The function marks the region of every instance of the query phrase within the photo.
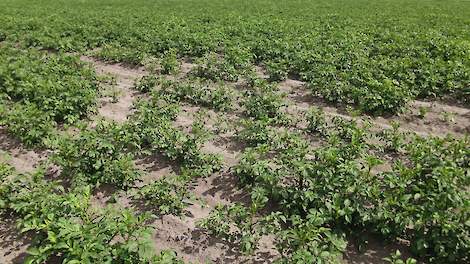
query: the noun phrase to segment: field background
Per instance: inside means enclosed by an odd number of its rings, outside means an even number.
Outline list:
[[[470,260],[470,191],[470,1],[335,0],[331,1],[117,0],[51,1],[1,0],[0,5],[0,263],[14,263],[207,263],[465,263]]]

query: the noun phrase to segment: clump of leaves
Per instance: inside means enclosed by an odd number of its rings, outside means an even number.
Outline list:
[[[159,214],[164,215],[170,214],[175,215],[181,215],[189,203],[192,198],[192,196],[186,184],[187,182],[187,177],[181,176],[166,176],[141,188],[135,196],[136,198],[143,199],[147,205],[150,205],[156,207]]]
[[[220,156],[212,154],[208,154],[201,151],[201,142],[197,136],[187,134],[173,126],[172,121],[176,116],[178,109],[176,105],[167,101],[163,95],[155,94],[151,101],[143,101],[138,104],[135,112],[130,118],[129,130],[131,134],[135,135],[138,143],[141,148],[149,149],[151,151],[158,151],[170,159],[180,161],[184,167],[191,170],[194,175],[208,175],[220,168],[221,160]]]
[[[283,61],[270,61],[266,62],[266,70],[268,74],[271,81],[282,81],[286,79],[287,79],[289,70],[288,67],[287,63]]]
[[[457,140],[450,138],[445,139],[437,138],[424,138],[416,137],[406,148],[411,165],[407,165],[400,163],[396,164],[392,172],[384,174],[383,181],[388,185],[378,214],[381,220],[378,225],[380,231],[385,234],[409,234],[413,251],[420,256],[434,256],[430,259],[437,261],[445,261],[464,260],[469,256],[465,254],[470,246],[469,234],[466,230],[468,222],[469,206],[467,201],[469,196],[467,187],[468,183],[468,167],[470,163],[469,156],[468,139]]]
[[[156,88],[156,87],[162,83],[162,79],[158,77],[155,75],[145,75],[147,76],[143,76],[134,86],[136,90],[146,93],[151,91]]]
[[[342,256],[347,244],[342,236],[334,233],[331,229],[325,226],[326,219],[318,212],[312,209],[305,218],[294,215],[287,219],[288,228],[283,230],[278,231],[276,239],[277,239],[276,246],[282,255],[280,263],[342,263]]]
[[[96,97],[99,85],[95,71],[91,67],[80,61],[78,57],[61,54],[50,54],[46,56],[35,50],[31,49],[23,51],[8,47],[0,47],[0,88],[0,92],[7,94],[12,101],[27,104],[35,104],[37,108],[44,112],[56,122],[72,124],[95,109]]]
[[[162,89],[158,92],[169,97],[175,101],[185,101],[194,104],[209,107],[219,111],[231,110],[234,97],[233,91],[222,83],[213,86],[211,83],[196,79],[197,80],[185,81],[172,81],[168,80],[162,83]]]
[[[141,51],[142,50],[132,48],[124,47],[118,44],[115,43],[111,44],[106,44],[97,52],[93,55],[99,58],[108,62],[116,63],[119,62],[123,62],[134,66],[137,65],[141,65],[145,58],[148,57],[146,53]]]
[[[267,142],[274,137],[273,134],[276,133],[270,126],[273,125],[271,120],[251,120],[247,119],[241,121],[242,130],[237,133],[237,138],[245,142],[251,146],[255,146],[263,144]]]
[[[308,124],[307,129],[310,132],[315,133],[319,133],[322,135],[326,134],[326,130],[327,126],[325,115],[322,109],[314,107],[311,107],[308,112],[307,115],[307,120]]]
[[[250,207],[246,207],[241,204],[235,204],[228,206],[218,206],[211,212],[209,216],[198,223],[199,226],[208,230],[210,234],[214,235],[233,243],[239,244],[241,251],[245,254],[252,254],[258,246],[258,242],[264,232],[263,227],[263,219],[258,218],[257,215],[258,211],[264,208],[268,200],[262,189],[254,189],[251,196],[252,200]]]
[[[276,182],[280,179],[279,169],[274,166],[275,162],[265,159],[270,149],[266,145],[261,145],[256,148],[252,149],[250,148],[246,150],[241,158],[240,162],[236,166],[234,170],[242,185],[261,186],[270,191],[268,193],[274,193],[273,189],[274,190],[277,186]]]
[[[207,79],[218,81],[222,80],[236,82],[241,75],[243,75],[250,70],[250,65],[251,55],[241,48],[236,47],[232,48],[228,48],[223,56],[216,53],[208,53],[202,58],[197,61],[197,65],[192,73],[196,76]]]
[[[278,92],[276,87],[265,83],[261,83],[261,85],[252,87],[244,92],[243,99],[241,103],[247,116],[252,117],[256,119],[273,119],[278,122],[283,123],[287,121],[287,115],[281,110],[287,105],[284,99],[286,95]]]
[[[91,195],[91,188],[84,186],[71,190],[66,190],[58,182],[45,180],[43,171],[39,170],[32,175],[24,175],[18,180],[7,183],[15,187],[10,189],[7,201],[4,205],[10,210],[14,211],[20,218],[17,223],[22,232],[34,231],[37,237],[28,250],[27,263],[45,263],[56,257],[63,262],[74,263],[91,262],[102,263],[116,260],[120,263],[151,263],[152,259],[161,258],[153,253],[152,231],[150,227],[145,225],[148,215],[135,216],[131,211],[107,207],[103,209],[95,209],[91,207],[90,199]]]
[[[62,174],[68,177],[72,177],[75,182],[86,182],[92,184],[100,184],[104,183],[113,184],[119,187],[126,188],[133,185],[134,181],[140,177],[140,173],[133,163],[134,156],[128,150],[134,146],[130,143],[121,141],[123,137],[119,138],[115,137],[120,134],[122,135],[120,127],[114,123],[100,123],[95,130],[86,130],[82,131],[75,137],[66,137],[62,138],[58,141],[57,150],[53,158],[56,163],[62,167]],[[130,142],[134,142],[134,137],[126,138]]]
[[[35,146],[38,147],[45,147],[47,140],[53,138],[56,134],[56,129],[55,131],[56,124],[55,122],[48,112],[41,111],[35,104],[29,103],[25,104],[15,103],[0,113],[0,125],[5,126],[7,131],[12,135],[20,139],[26,146],[31,147]]]
[[[399,153],[403,151],[406,143],[406,139],[407,135],[406,133],[400,131],[400,124],[397,122],[392,122],[392,127],[391,128],[380,131],[378,134],[381,140],[384,141],[384,151],[388,152],[392,152]]]
[[[191,126],[191,132],[194,136],[197,142],[199,142],[203,143],[207,141],[213,137],[213,133],[206,126],[208,116],[208,112],[204,109],[199,109],[198,111],[193,114],[194,120]]]
[[[10,196],[9,198],[11,191],[12,193],[13,186],[11,183],[12,179],[10,178],[14,177],[14,168],[9,165],[3,162],[0,162],[0,210],[7,208],[7,206]]]
[[[418,109],[418,117],[421,119],[425,118],[425,117],[429,110],[429,108],[424,106],[420,106]]]
[[[175,74],[179,72],[180,68],[180,63],[178,60],[177,53],[175,49],[171,49],[166,51],[165,51],[162,57],[161,62],[161,66],[162,68],[161,72],[164,74]]]

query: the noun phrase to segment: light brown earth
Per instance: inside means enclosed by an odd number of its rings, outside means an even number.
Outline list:
[[[144,68],[137,68],[133,69],[124,67],[122,64],[107,64],[87,56],[80,56],[81,60],[89,63],[94,66],[97,74],[111,76],[115,78],[115,85],[107,88],[112,90],[108,92],[115,92],[117,96],[116,100],[109,96],[100,98],[99,103],[97,118],[100,117],[118,122],[122,122],[126,121],[127,117],[131,112],[133,103],[138,93],[132,89],[136,80],[147,74]]]
[[[32,238],[28,235],[22,234],[17,230],[15,222],[16,218],[10,215],[0,215],[0,263],[23,263],[23,262],[27,255],[26,251],[30,244]]]
[[[187,210],[185,217],[165,216],[151,223],[155,228],[154,242],[157,250],[172,249],[186,261],[197,263],[270,263],[280,255],[274,248],[272,237],[262,237],[260,249],[256,251],[255,258],[249,258],[240,254],[234,245],[209,236],[197,226],[197,222],[208,215],[216,205],[247,201],[247,194],[239,190],[236,179],[229,169],[238,162],[239,155],[243,150],[243,145],[235,139],[230,128],[228,132],[217,134],[204,145],[203,149],[208,152],[221,154],[224,159],[224,167],[222,171],[206,178],[197,179],[190,187],[197,199]],[[460,136],[470,132],[470,109],[437,102],[427,102],[415,101],[410,104],[410,111],[396,117],[368,117],[375,126],[388,129],[393,121],[400,123],[402,130],[430,136],[442,136],[449,134]],[[98,74],[115,76],[116,82],[115,87],[119,92],[115,103],[108,96],[100,99],[98,113],[92,120],[103,118],[123,123],[132,111],[132,103],[140,95],[132,90],[135,80],[148,73],[142,68],[131,69],[120,64],[107,64],[83,55],[82,60],[91,63],[95,68]],[[346,110],[331,106],[310,95],[304,82],[289,79],[279,84],[280,91],[287,93],[288,106],[287,111],[301,116],[312,106],[321,107],[328,115],[350,117]],[[14,224],[14,216],[2,216],[0,223],[0,263],[19,263],[23,260],[30,238],[26,235],[20,235]],[[0,150],[7,155],[1,155],[20,172],[31,172],[47,154],[38,151],[28,150],[0,129]],[[378,238],[368,237],[368,244],[363,252],[359,253],[353,241],[351,241],[344,256],[344,263],[386,263],[381,259],[399,248],[405,256],[409,253],[401,243],[385,243]],[[145,173],[141,185],[145,184],[178,171],[178,166],[160,156],[142,157],[135,162]],[[189,132],[196,112],[201,108],[183,103],[183,110],[175,122],[175,126]],[[227,118],[229,124],[234,124],[239,116],[239,111],[223,114],[208,110],[207,128],[216,131],[214,117]],[[94,192],[93,203],[104,207],[115,190],[107,185]],[[130,199],[127,193],[117,191],[118,203],[122,206],[140,210]],[[185,60],[182,64],[182,69],[179,78],[189,72],[194,65]],[[427,114],[423,117],[418,116],[420,106],[428,108]],[[266,75],[259,66],[256,70],[261,77],[266,78]]]
[[[12,166],[20,173],[25,173],[33,171],[48,154],[44,151],[35,151],[26,148],[17,140],[8,135],[4,128],[0,128],[0,162],[5,162]],[[12,215],[4,215],[0,214],[0,263],[22,263],[26,255],[26,250],[31,242],[31,238],[28,234],[24,235],[20,234],[16,227],[16,217]]]

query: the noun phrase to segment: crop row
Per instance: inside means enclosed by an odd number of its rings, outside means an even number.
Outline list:
[[[124,210],[111,206],[104,208],[96,208],[91,205],[91,189],[87,186],[69,190],[64,189],[60,182],[47,180],[44,170],[39,170],[30,175],[17,174],[13,169],[4,163],[0,163],[0,212],[18,218],[18,226],[23,233],[35,233],[34,241],[28,250],[28,256],[24,263],[42,263],[55,259],[59,259],[66,263],[180,263],[172,251],[163,251],[157,255],[154,252],[153,243],[151,239],[152,233],[151,227],[145,224],[150,215],[141,215],[137,216],[129,210]]]
[[[426,138],[405,134],[396,129],[385,130],[377,134],[363,128],[353,121],[336,118],[322,129],[323,134],[314,133],[322,139],[319,147],[313,148],[304,135],[270,126],[264,121],[254,121],[239,133],[241,139],[248,142],[250,147],[245,150],[238,165],[232,169],[239,180],[240,187],[251,192],[251,202],[246,206],[239,204],[217,208],[200,224],[213,234],[239,244],[243,252],[252,253],[258,245],[258,241],[264,234],[275,234],[276,246],[286,263],[293,261],[326,263],[337,262],[345,249],[346,237],[360,238],[361,234],[373,232],[391,240],[400,239],[410,240],[412,252],[417,256],[436,263],[447,262],[464,262],[468,260],[469,236],[467,224],[469,215],[468,191],[469,177],[469,139],[439,138]],[[319,127],[317,118],[309,127]],[[391,168],[383,170],[380,166],[388,163]],[[392,160],[388,159],[390,155],[398,157]]]
[[[276,248],[282,256],[278,261],[288,263],[294,262],[337,263],[344,252],[347,238],[354,238],[360,241],[362,234],[374,233],[390,240],[404,239],[409,241],[411,250],[418,258],[435,263],[468,261],[469,237],[467,223],[469,215],[469,144],[468,137],[457,139],[450,136],[443,138],[429,136],[424,138],[411,133],[401,132],[398,124],[393,124],[392,128],[378,131],[371,129],[371,124],[359,119],[336,116],[331,118],[318,108],[311,108],[306,116],[307,128],[299,130],[278,121],[294,119],[281,109],[287,103],[278,90],[261,80],[254,79],[246,89],[244,97],[240,99],[246,117],[237,133],[238,139],[249,146],[241,156],[241,160],[232,170],[241,188],[251,193],[251,202],[218,207],[199,224],[214,235],[240,246],[240,250],[247,254],[253,253],[258,246],[258,242],[264,235],[274,235]]]
[[[34,241],[29,248],[26,263],[41,263],[57,259],[66,263],[180,263],[175,254],[167,250],[155,255],[152,237],[152,229],[148,222],[153,219],[149,213],[140,214],[112,205],[97,208],[92,203],[92,192],[104,183],[127,191],[132,199],[148,202],[155,206],[157,215],[179,214],[191,198],[186,186],[196,177],[209,175],[220,168],[220,158],[216,155],[206,153],[201,150],[202,138],[174,127],[173,123],[179,110],[179,105],[159,94],[152,94],[135,103],[135,111],[123,125],[99,120],[94,129],[87,125],[89,115],[96,107],[96,100],[99,95],[100,80],[94,70],[74,56],[41,52],[34,50],[20,51],[11,47],[0,47],[5,60],[1,62],[0,86],[1,102],[0,123],[9,135],[17,138],[29,147],[50,149],[49,157],[40,168],[30,174],[19,174],[6,164],[0,163],[0,216],[16,219],[22,233],[34,234]],[[141,187],[137,187],[144,173],[134,162],[138,158],[160,154],[180,165],[181,176],[168,177]],[[47,169],[51,164],[59,167],[57,175],[52,176]],[[76,129],[71,131],[65,129],[71,126]]]

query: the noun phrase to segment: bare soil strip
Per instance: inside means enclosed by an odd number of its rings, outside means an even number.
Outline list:
[[[12,166],[20,173],[25,173],[33,171],[39,163],[47,157],[47,151],[38,151],[25,148],[20,142],[9,135],[7,133],[4,129],[0,127],[0,161],[6,162]]]
[[[108,64],[87,56],[80,56],[81,61],[89,62],[95,69],[98,75],[109,75],[114,77],[116,82],[114,87],[109,88],[114,90],[116,98],[108,96],[100,98],[99,101],[98,116],[109,120],[113,120],[117,122],[124,122],[127,118],[127,117],[131,112],[132,105],[137,96],[138,93],[132,89],[136,80],[147,74],[147,72],[142,68],[137,68],[133,69],[126,67],[121,64]]]
[[[29,235],[20,233],[16,226],[16,217],[11,215],[0,215],[0,263],[23,263],[26,256],[26,250],[30,244],[32,239]],[[0,162],[5,162],[15,168],[20,173],[26,173],[31,172],[39,165],[42,160],[46,159],[47,153],[43,151],[28,150],[17,140],[8,135],[4,128],[0,128]]]

